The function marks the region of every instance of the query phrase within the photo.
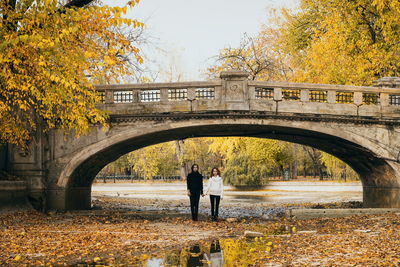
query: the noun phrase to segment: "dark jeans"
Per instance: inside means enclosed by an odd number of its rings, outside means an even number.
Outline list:
[[[191,192],[190,195],[190,204],[191,208],[192,220],[197,220],[198,216],[199,203],[200,195],[201,195],[200,192]]]
[[[211,216],[214,217],[218,217],[218,213],[220,200],[220,196],[212,195],[210,195],[211,209]]]

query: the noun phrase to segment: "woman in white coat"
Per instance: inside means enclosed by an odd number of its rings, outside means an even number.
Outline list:
[[[224,189],[222,178],[220,176],[220,172],[218,168],[213,168],[211,172],[211,176],[209,180],[207,185],[206,194],[210,194],[211,210],[211,216],[213,221],[217,221],[218,219],[218,215],[220,199],[224,198],[223,197]]]

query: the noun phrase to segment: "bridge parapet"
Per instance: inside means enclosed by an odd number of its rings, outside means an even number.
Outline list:
[[[197,82],[131,84],[117,85],[102,85],[95,87],[103,98],[100,107],[111,111],[111,114],[134,114],[176,112],[197,112],[218,110],[231,111],[256,111],[282,113],[299,113],[344,115],[359,116],[400,117],[400,88],[392,88],[400,85],[397,80],[386,78],[377,81],[376,86],[372,87],[359,86],[280,82],[267,82],[247,80],[247,73],[239,71],[222,72],[219,80]]]

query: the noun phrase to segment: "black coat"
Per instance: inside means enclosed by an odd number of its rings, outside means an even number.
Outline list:
[[[190,190],[191,193],[198,193],[203,194],[203,176],[198,172],[192,172],[188,174],[187,179],[187,189]]]

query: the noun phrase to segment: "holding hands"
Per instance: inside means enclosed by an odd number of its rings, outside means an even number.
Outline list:
[[[191,196],[191,194],[190,190],[187,190],[187,195],[190,196]],[[206,195],[202,193],[201,196],[203,197]]]

